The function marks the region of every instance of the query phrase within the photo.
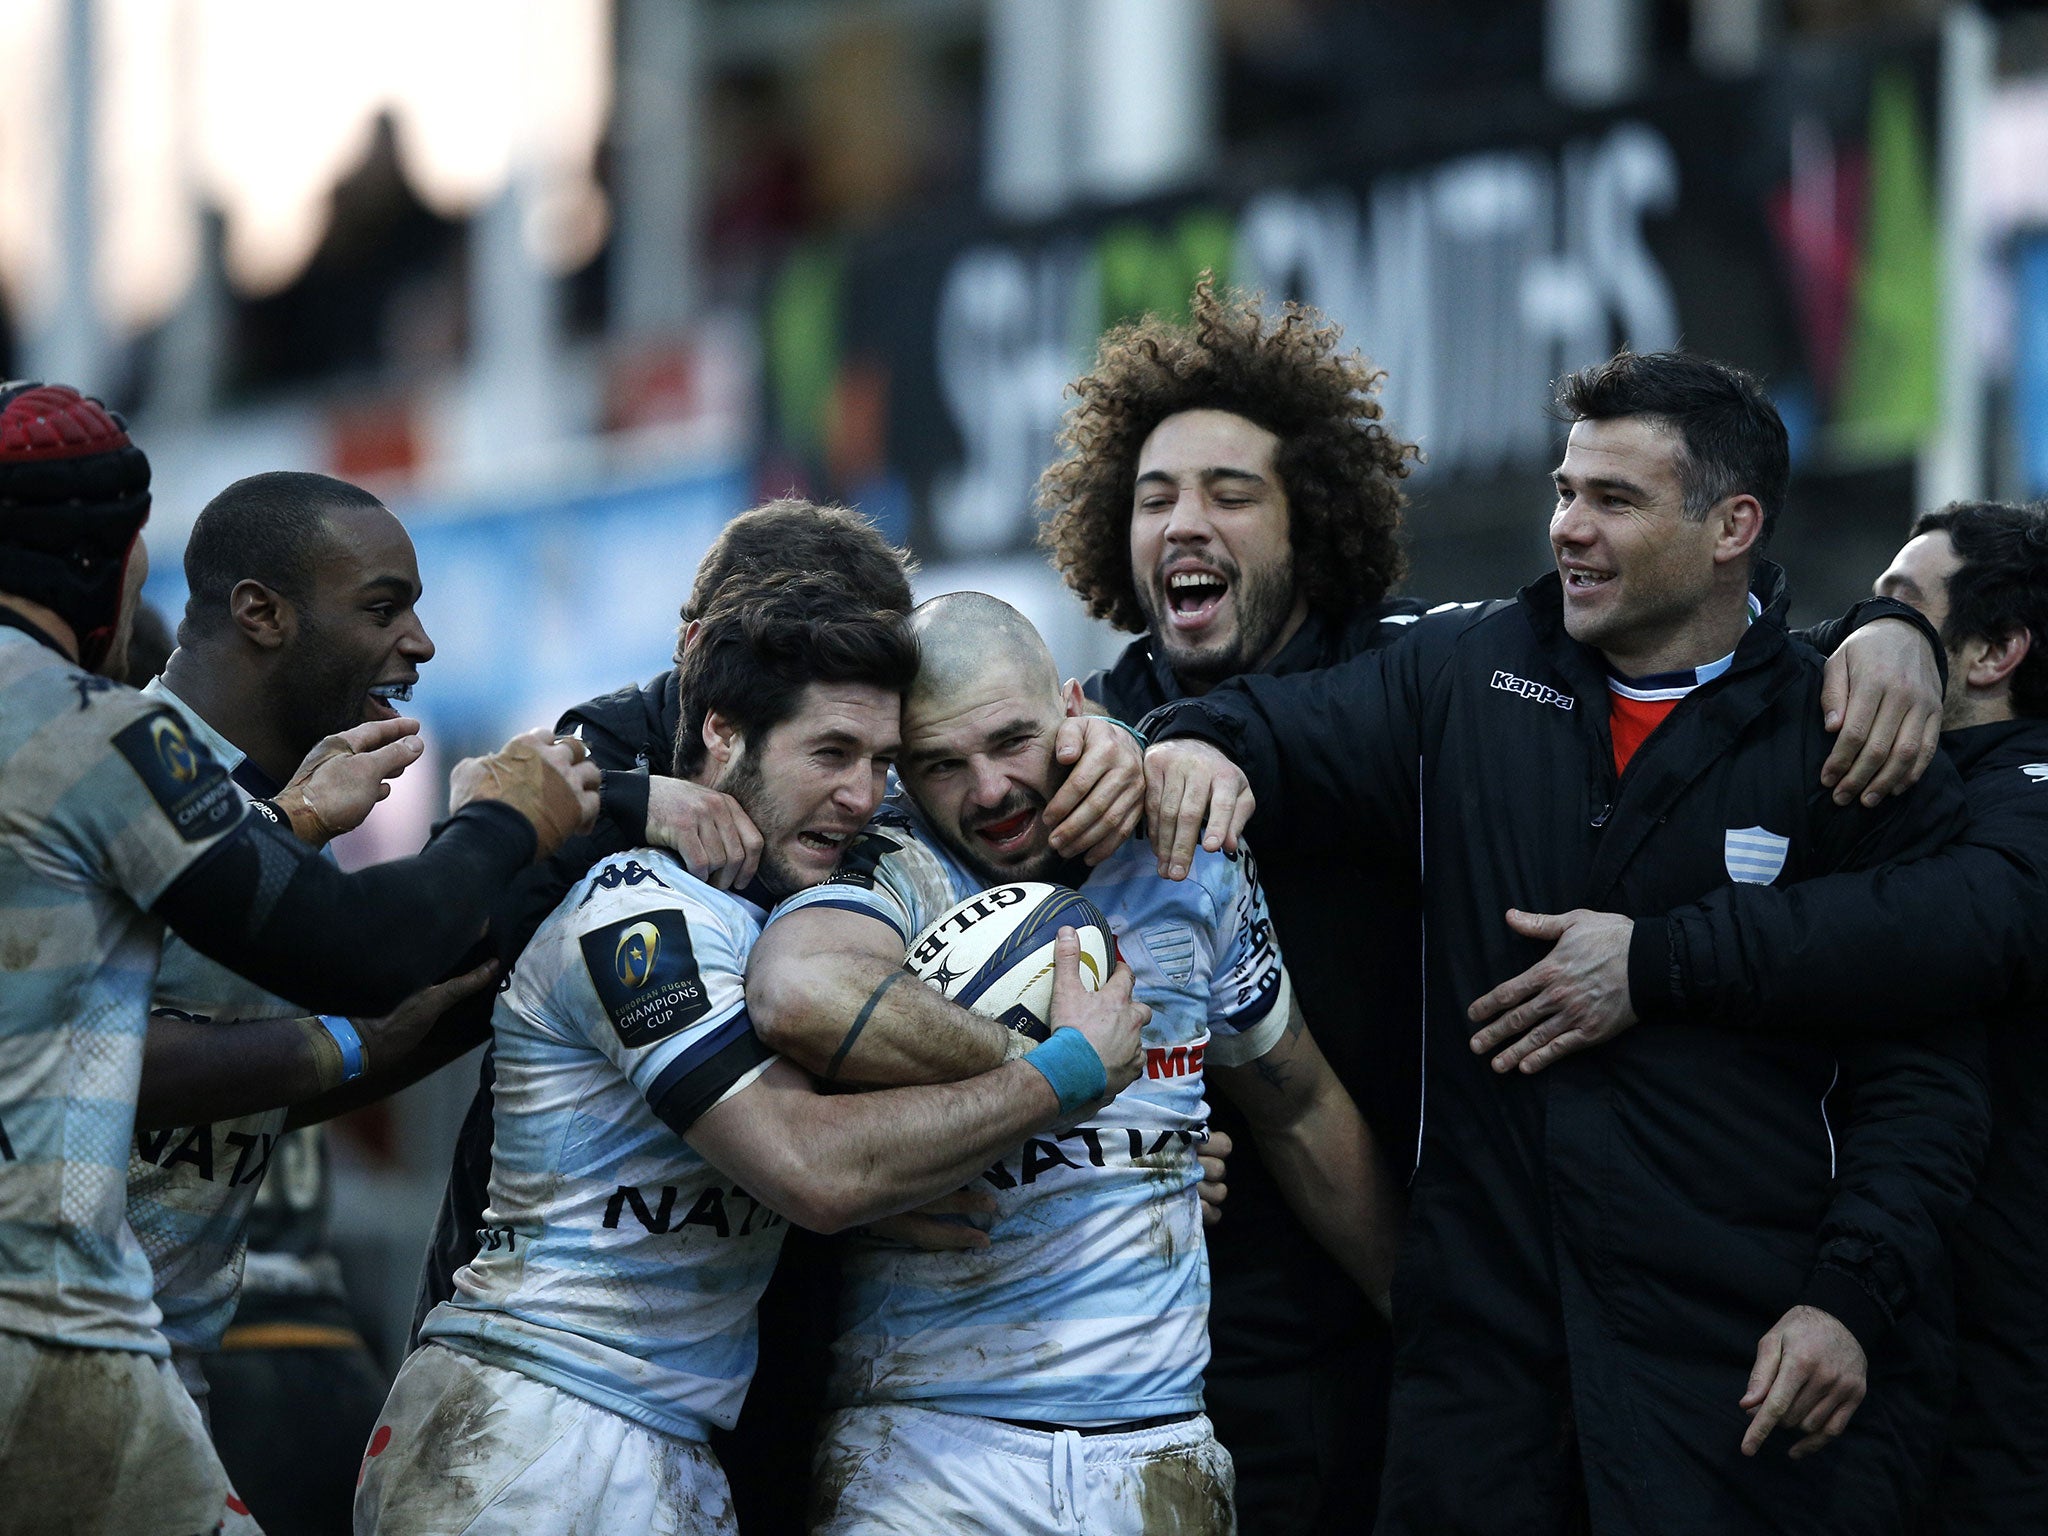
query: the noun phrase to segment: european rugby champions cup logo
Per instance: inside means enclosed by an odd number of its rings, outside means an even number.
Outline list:
[[[165,718],[157,718],[150,723],[150,736],[158,759],[173,781],[181,785],[192,783],[198,777],[198,760],[189,740],[177,723]]]
[[[636,914],[580,935],[579,944],[589,978],[622,1043],[631,1048],[642,1048],[679,1031],[709,1013],[710,999],[698,967],[686,914],[679,910],[665,909]]]
[[[644,988],[653,975],[660,951],[660,933],[652,922],[640,922],[629,927],[620,935],[614,954],[614,973],[627,989],[637,991]]]

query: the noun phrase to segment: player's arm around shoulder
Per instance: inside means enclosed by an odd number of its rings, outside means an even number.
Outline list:
[[[1071,930],[1062,930],[1057,949],[1053,1037],[1027,1056],[961,1081],[829,1095],[791,1063],[775,1061],[680,1130],[702,1157],[794,1223],[827,1233],[910,1209],[960,1187],[1006,1149],[1055,1123],[1084,1116],[1134,1080],[1142,1060],[1141,1032],[1151,1010],[1133,998],[1131,972],[1121,964],[1099,991],[1089,992],[1080,982],[1078,941]],[[925,990],[912,978],[908,989]]]

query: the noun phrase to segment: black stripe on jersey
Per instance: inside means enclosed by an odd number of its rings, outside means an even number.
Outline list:
[[[744,1008],[714,1030],[704,1039],[683,1052],[660,1073],[645,1095],[657,1115],[679,1134],[683,1134],[739,1080],[760,1065],[773,1059],[774,1054],[755,1032]]]

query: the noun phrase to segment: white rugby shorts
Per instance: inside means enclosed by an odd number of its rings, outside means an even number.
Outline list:
[[[638,1536],[738,1536],[725,1476],[706,1445],[660,1433],[518,1372],[488,1365],[445,1346],[428,1342],[405,1360],[367,1447],[353,1509],[356,1536]]]
[[[827,1417],[813,1469],[811,1536],[1016,1536],[1139,1536],[1168,1531],[1194,1536],[1234,1536],[1234,1470],[1206,1415],[1135,1431],[1094,1434],[1032,1431],[996,1420],[900,1404],[884,1404],[837,1411]]]
[[[260,1529],[232,1490],[195,1405],[169,1363],[134,1351],[58,1346],[0,1330],[0,1536],[43,1536],[57,1530],[76,1536],[188,1536],[261,1536]]]

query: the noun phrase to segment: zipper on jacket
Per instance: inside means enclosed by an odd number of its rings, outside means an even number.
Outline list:
[[[1590,827],[1595,830],[1603,828],[1608,821],[1612,808],[1612,801],[1602,805],[1590,820]]]

